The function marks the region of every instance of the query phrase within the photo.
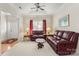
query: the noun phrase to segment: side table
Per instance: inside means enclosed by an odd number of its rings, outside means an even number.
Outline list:
[[[24,35],[23,40],[24,41],[29,41],[30,39],[30,35]]]

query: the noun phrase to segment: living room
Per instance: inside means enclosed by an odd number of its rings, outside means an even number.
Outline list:
[[[0,30],[1,36],[0,35],[1,47],[1,55],[3,56],[5,55],[10,56],[14,55],[13,56],[17,55],[17,56],[21,55],[19,56],[26,55],[24,56],[30,55],[37,56],[41,55],[41,56],[45,55],[43,56],[64,55],[79,55],[79,51],[78,48],[79,50],[78,36],[79,34],[76,33],[79,33],[78,29],[79,25],[78,27],[79,15],[78,17],[79,13],[79,4],[77,3],[71,3],[73,4],[69,3],[25,3],[23,4],[16,3],[14,4],[0,4],[1,12],[0,18],[1,16],[0,23],[1,23],[0,28],[1,26]],[[70,53],[73,51],[69,51],[57,53],[57,50],[56,52],[52,49],[51,45],[48,41],[49,38],[47,37],[54,37],[51,39],[55,38],[54,36],[56,31],[60,32],[62,33],[67,32],[68,37],[71,39],[73,39],[71,38],[76,36],[78,37],[74,40],[77,42],[74,43],[68,44],[72,45],[76,43],[77,43],[75,47],[76,47],[75,50],[73,49],[75,51],[74,53]],[[47,39],[43,41],[44,44],[40,44],[39,42],[41,40],[37,38],[42,36],[43,34],[43,37],[42,38]],[[70,49],[75,48],[69,46]],[[62,48],[63,50],[68,49],[66,48]],[[44,7],[38,7],[36,6],[41,6],[40,5]],[[60,48],[63,46],[57,46]],[[73,34],[71,37],[70,34]],[[36,30],[36,32],[32,32],[34,31]],[[42,34],[42,35],[38,35],[38,34]],[[41,31],[42,29],[43,33]],[[63,36],[63,35],[64,34],[60,35]],[[55,46],[54,50],[56,48]],[[39,30],[40,27],[40,32]],[[32,40],[33,38],[33,42]],[[53,43],[52,45],[54,45]],[[25,51],[26,49],[26,53]],[[76,40],[77,38],[77,41]],[[6,43],[7,42],[9,43]]]

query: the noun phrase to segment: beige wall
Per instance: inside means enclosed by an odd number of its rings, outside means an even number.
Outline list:
[[[52,15],[37,15],[31,16],[32,15],[28,15],[24,16],[24,18],[25,22],[23,22],[27,25],[24,26],[29,27],[29,25],[31,17],[35,18],[32,20],[39,20],[37,21],[42,20],[43,20],[44,17],[46,17],[47,28],[48,27],[50,27],[52,30],[52,26],[53,20],[51,19],[53,19]]]
[[[9,30],[7,29],[8,27],[8,20],[13,20],[17,20],[17,12],[13,9],[14,8],[7,4],[0,4],[0,41],[4,40],[10,37],[11,37],[11,36],[7,34]],[[1,11],[5,12],[2,14]],[[12,15],[7,15],[10,13]],[[12,22],[14,21],[10,21]]]
[[[72,31],[79,32],[79,4],[66,4],[62,6],[58,12],[57,10],[57,12],[53,17],[54,21],[54,25],[53,23],[54,26],[54,29],[64,30],[68,30]],[[58,22],[60,18],[66,15],[69,14],[70,16],[69,22],[70,24],[69,25],[71,26],[65,27],[59,27]]]

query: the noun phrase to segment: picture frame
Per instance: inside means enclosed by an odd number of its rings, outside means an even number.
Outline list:
[[[59,26],[61,27],[65,27],[69,26],[69,15],[70,14],[66,15],[63,17],[59,19]]]

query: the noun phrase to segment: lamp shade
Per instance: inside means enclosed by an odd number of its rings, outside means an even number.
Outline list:
[[[27,33],[29,30],[28,26],[25,30]]]
[[[51,28],[49,27],[47,27],[47,31],[51,31]]]

